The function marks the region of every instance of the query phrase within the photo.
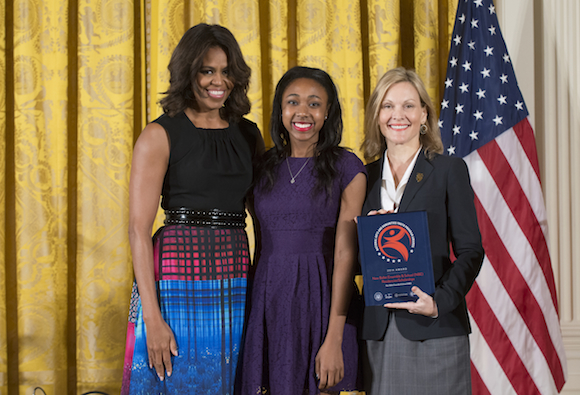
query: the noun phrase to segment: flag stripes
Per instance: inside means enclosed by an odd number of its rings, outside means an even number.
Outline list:
[[[516,124],[513,128],[516,136],[521,144],[522,148],[530,162],[535,172],[538,181],[540,181],[540,176],[539,163],[536,149],[534,132],[529,122],[528,117],[522,121]],[[542,202],[542,207],[544,206]],[[538,196],[542,196],[541,194]]]
[[[554,306],[557,307],[557,299],[551,266],[551,262],[547,244],[538,221],[526,196],[519,181],[495,140],[494,140],[478,150],[479,155],[491,174],[495,184],[500,191],[511,212],[525,236],[536,257],[536,261],[540,266],[547,280],[547,285],[550,291]],[[504,133],[510,134],[513,132],[509,131]]]
[[[472,312],[472,316],[479,327],[481,335],[484,337],[495,357],[517,394],[535,395],[540,393],[533,380],[526,368],[515,347],[515,339],[509,337],[514,335],[513,331],[506,332],[496,313],[487,302],[486,298],[476,282],[469,293],[467,299],[468,303],[477,306],[476,312]],[[496,295],[489,295],[491,297],[495,299]]]
[[[549,260],[547,243],[541,230],[530,234],[530,227],[539,228],[539,222],[531,205],[526,198],[522,185],[532,185],[539,188],[539,181],[531,163],[522,151],[514,150],[513,144],[521,145],[514,130],[509,130],[495,140],[464,158],[469,168],[483,244],[487,256],[475,285],[484,299],[473,297],[473,287],[467,298],[470,311],[475,321],[479,316],[473,312],[484,301],[494,319],[504,316],[499,329],[492,330],[487,327],[482,333],[494,355],[499,352],[498,360],[518,394],[531,393],[519,390],[530,384],[526,379],[522,384],[522,364],[526,376],[539,369],[541,374],[532,376],[544,381],[546,376],[542,371],[550,371],[553,378],[549,383],[534,383],[533,388],[544,387],[542,393],[552,393],[554,387],[561,389],[565,381],[562,363],[564,356],[563,347],[559,341],[560,333],[557,309],[549,283],[553,281],[550,268],[548,277],[541,268],[538,258]],[[501,353],[512,352],[522,361],[513,366],[513,359],[501,359]],[[539,239],[545,250],[535,248],[532,243],[538,244]],[[512,164],[517,167],[519,178],[510,169]],[[518,379],[509,376],[511,370],[517,372]],[[521,211],[525,211],[526,220],[520,221]],[[494,301],[490,307],[483,295]],[[491,318],[485,314],[479,320],[485,320]],[[486,293],[480,287],[490,287]],[[529,180],[520,185],[520,179]],[[519,200],[512,197],[514,194],[520,196]],[[505,333],[504,328],[510,332],[510,337]],[[545,215],[545,210],[539,210],[541,215]],[[534,204],[543,203],[542,199]],[[490,271],[494,275],[485,274]],[[535,343],[532,347],[529,342]]]
[[[466,299],[472,320],[473,333],[470,337],[474,394],[553,394],[561,390],[566,380],[567,366],[559,323],[557,296],[549,251],[547,219],[541,186],[540,171],[533,131],[528,118],[528,114],[499,25],[493,0],[460,0],[458,5],[449,56],[439,123],[445,152],[449,155],[460,156],[466,161],[471,179],[486,258],[474,285]]]
[[[533,209],[534,214],[538,220],[547,243],[548,243],[547,220],[540,179],[538,175],[538,162],[535,147],[532,150],[528,147],[529,143],[525,139],[533,139],[533,131],[527,119],[515,125],[513,129],[514,134],[509,132],[501,134],[496,140],[510,166],[517,178],[522,190]],[[520,151],[524,150],[525,155]]]
[[[505,321],[501,323],[506,328],[512,327],[515,321],[523,321],[531,336],[528,340],[533,339],[536,343],[537,347],[529,348],[524,344],[518,354],[529,354],[520,356],[525,363],[528,359],[540,361],[544,359],[548,361],[547,369],[551,369],[556,381],[563,381],[562,368],[557,351],[551,341],[551,337],[542,310],[529,286],[519,270],[516,264],[506,249],[503,242],[486,212],[476,197],[476,207],[478,211],[478,219],[483,240],[484,248],[487,252],[486,264],[490,264],[502,285],[509,299],[500,303],[496,306],[495,316],[505,315]],[[510,336],[517,342],[527,338],[521,336],[525,328],[520,328]],[[490,290],[490,297],[494,299],[498,292],[498,286]],[[508,307],[508,301],[517,310],[506,314]],[[528,366],[532,371],[535,366]],[[538,350],[544,355],[539,355]]]
[[[482,390],[471,395],[491,395],[491,394],[487,388],[486,388],[484,383],[475,366],[473,361],[472,359],[471,364],[471,365],[472,386]]]
[[[505,395],[517,395],[505,373],[480,331],[476,321],[470,313],[472,332],[470,336],[471,355],[472,389],[474,395],[500,394]],[[493,377],[493,380],[484,381],[483,373],[487,377]],[[477,354],[472,351],[477,349]]]

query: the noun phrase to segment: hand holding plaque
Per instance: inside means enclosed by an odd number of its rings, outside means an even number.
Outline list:
[[[418,299],[417,294],[412,289],[415,285],[428,295],[434,295],[434,283],[427,217],[424,211],[377,215],[357,218],[359,246],[363,276],[363,290],[366,306],[384,305],[388,303],[414,302]]]

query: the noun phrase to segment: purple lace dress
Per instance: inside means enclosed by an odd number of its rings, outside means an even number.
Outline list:
[[[257,265],[251,292],[250,310],[240,372],[242,395],[269,394],[319,394],[318,385],[315,375],[315,357],[324,340],[328,325],[330,304],[335,230],[339,211],[341,193],[358,173],[366,173],[362,162],[352,153],[344,150],[337,163],[338,174],[334,185],[331,199],[326,200],[326,193],[312,194],[316,181],[313,172],[313,160],[309,161],[300,173],[296,176],[308,158],[288,158],[292,174],[297,177],[292,184],[286,161],[279,165],[277,182],[271,192],[265,192],[258,186],[255,191],[255,211],[261,227],[261,252]],[[358,352],[356,328],[351,320],[347,320],[343,340],[343,353],[345,368],[345,378],[332,390],[344,391],[357,389],[358,364]]]

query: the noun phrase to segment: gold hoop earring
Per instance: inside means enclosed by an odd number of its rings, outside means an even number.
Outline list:
[[[421,135],[425,135],[427,132],[427,128],[426,124],[422,124],[420,127],[420,133]]]

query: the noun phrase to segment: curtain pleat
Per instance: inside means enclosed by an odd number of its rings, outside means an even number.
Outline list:
[[[0,177],[4,185],[0,186],[0,207],[5,208],[0,211],[0,393],[4,394],[8,392],[7,381],[7,368],[8,364],[7,355],[7,348],[8,340],[6,330],[7,326],[6,291],[6,249],[5,236],[6,218],[5,214],[6,202],[6,160],[0,160]],[[0,158],[6,158],[6,148],[7,134],[6,125],[7,121],[6,102],[7,91],[6,78],[7,71],[6,56],[0,56]],[[3,0],[0,4],[0,28],[0,47],[6,49],[6,16],[6,5]]]
[[[169,75],[168,66],[173,50],[188,27],[186,10],[187,6],[182,0],[146,0],[144,12],[144,50],[145,57],[144,62],[145,76],[145,111],[146,119],[142,127],[159,117],[163,112],[159,102],[169,87]],[[154,225],[154,230],[163,225],[164,215],[163,210],[159,208]],[[198,9],[200,2],[196,1],[188,7],[195,6],[195,13],[199,13]],[[142,128],[133,131],[138,136]]]
[[[272,0],[266,5],[261,6],[263,9],[261,15],[265,16],[261,19],[261,36],[263,40],[262,51],[262,99],[263,117],[261,131],[264,136],[265,144],[270,147],[272,143],[268,128],[272,107],[271,105],[277,83],[289,67],[289,59],[288,16],[288,2],[284,0],[277,1]]]
[[[369,28],[368,37],[369,45],[368,49],[369,63],[370,90],[374,89],[379,78],[387,71],[401,65],[401,37],[400,14],[400,7],[399,0],[368,0],[368,22]]]
[[[16,293],[18,305],[18,359],[19,385],[21,389],[35,382],[42,382],[48,393],[55,393],[56,388],[66,388],[66,347],[67,299],[67,257],[66,253],[67,219],[67,59],[66,0],[41,2],[15,3],[13,39],[14,73],[14,147],[7,147],[14,150],[15,242],[16,260],[10,264],[15,265],[17,273]]]
[[[147,124],[162,114],[162,110],[158,103],[169,86],[169,73],[167,68],[173,50],[186,30],[184,18],[184,4],[182,0],[146,0],[145,19],[146,44],[145,48],[146,56],[145,62],[146,66],[146,72]],[[195,4],[200,4],[196,0]]]
[[[439,98],[439,64],[438,60],[439,52],[439,45],[438,38],[439,34],[438,15],[438,2],[430,0],[414,0],[414,51],[415,68],[425,84],[428,92],[431,98]]]
[[[77,360],[76,367],[79,393],[95,388],[112,393],[118,392],[124,351],[124,338],[132,273],[127,233],[128,217],[128,185],[131,155],[133,143],[134,87],[135,60],[134,55],[134,4],[128,1],[100,1],[81,0],[78,7],[79,33],[78,49],[69,49],[78,51],[78,142],[77,198],[78,202],[77,225]]]
[[[114,394],[120,391],[130,288],[133,276],[127,232],[128,216],[128,186],[133,145],[144,125],[163,113],[158,104],[169,84],[168,64],[172,52],[186,29],[200,22],[223,24],[235,35],[253,72],[249,93],[253,109],[247,117],[258,124],[268,146],[272,146],[268,126],[275,85],[286,70],[296,64],[327,70],[337,86],[343,110],[344,131],[342,144],[358,154],[363,135],[364,107],[372,89],[385,71],[402,64],[416,69],[422,77],[434,102],[438,106],[457,0],[338,0],[331,2],[320,0],[136,0],[8,0],[0,2],[0,158],[0,203],[5,209],[0,212],[0,394],[28,394],[38,385],[48,394],[77,394],[96,390]],[[162,225],[163,216],[160,210],[155,227]]]

